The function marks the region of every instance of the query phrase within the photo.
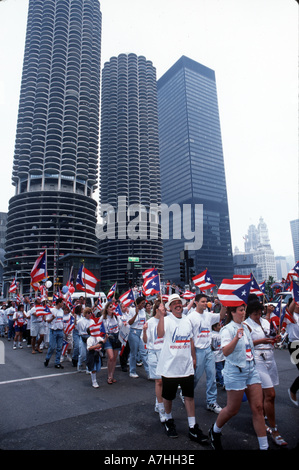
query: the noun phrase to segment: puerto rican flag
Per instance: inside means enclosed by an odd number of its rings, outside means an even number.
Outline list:
[[[207,269],[204,271],[192,278],[192,280],[197,287],[202,291],[207,290],[216,285]]]
[[[39,316],[51,314],[51,312],[50,308],[46,305],[47,306],[41,305],[36,305],[35,310],[36,310],[35,314],[37,315],[35,316]]]
[[[241,279],[223,279],[218,291],[217,295],[222,305],[227,306],[239,306],[243,304],[247,304],[248,298],[250,291],[251,285],[251,281],[246,283]]]
[[[76,281],[76,289],[82,291],[87,292],[85,293],[95,294],[95,289],[96,285],[100,280],[95,277],[92,273],[85,268],[83,264],[82,264],[78,273]]]
[[[299,305],[299,287],[297,283],[293,281],[292,282],[291,289],[293,294],[293,298],[295,302]]]
[[[62,353],[63,357],[66,353],[68,348],[69,343],[65,340],[63,340]]]
[[[196,294],[188,290],[187,290],[180,296],[185,299],[186,299],[186,300],[195,298]]]
[[[106,333],[103,321],[98,321],[100,322],[95,322],[89,326],[90,334],[92,336],[96,336],[101,337],[105,336]]]
[[[109,299],[109,298],[114,296],[116,289],[116,287],[117,283],[115,283],[110,289],[107,295],[107,299]]]
[[[154,295],[160,293],[161,288],[160,286],[160,282],[159,275],[154,276],[145,279],[144,283],[143,281],[143,291],[145,296]]]
[[[119,301],[125,305],[123,306],[128,306],[133,302],[135,301],[134,294],[132,289],[130,289],[130,290],[126,292],[119,297]]]
[[[144,279],[158,275],[158,273],[157,269],[153,268],[145,270],[142,274],[143,278]]]
[[[65,334],[68,334],[72,332],[75,327],[75,320],[73,316],[71,315],[70,319],[69,320],[66,325],[65,329],[64,330]]]
[[[38,258],[35,263],[31,271],[31,284],[35,291],[36,290],[38,289],[37,284],[38,283],[43,280],[47,278],[46,257],[46,251],[44,251]]]
[[[8,290],[9,293],[13,293],[17,291],[17,287],[18,285],[15,278],[14,278],[9,288],[9,292]]]

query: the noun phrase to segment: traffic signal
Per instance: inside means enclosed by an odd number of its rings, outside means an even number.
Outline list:
[[[186,278],[185,273],[185,263],[186,262],[182,261],[180,263],[180,280],[183,282],[185,282]]]

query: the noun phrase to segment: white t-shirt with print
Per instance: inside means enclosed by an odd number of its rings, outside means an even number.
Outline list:
[[[191,352],[192,326],[187,316],[183,315],[182,318],[177,318],[171,313],[164,318],[164,328],[165,332],[164,336],[164,340],[156,370],[156,374],[166,377],[186,377],[194,374],[193,362]]]
[[[158,337],[157,332],[157,328],[159,321],[159,319],[155,317],[151,317],[147,322],[148,327],[146,331],[147,340],[146,347],[147,349],[154,350],[160,350],[162,347],[164,340],[164,338],[162,338]]]
[[[193,338],[195,347],[200,349],[204,349],[208,348],[211,344],[212,337],[211,333],[212,329],[212,325],[220,321],[220,314],[216,314],[206,311],[202,313],[198,313],[196,310],[192,310],[188,317],[192,325],[193,331]]]

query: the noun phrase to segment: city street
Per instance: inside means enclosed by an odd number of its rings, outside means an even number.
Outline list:
[[[78,373],[69,361],[64,361],[64,370],[54,369],[54,357],[48,367],[44,366],[45,353],[32,355],[31,348],[27,348],[24,342],[22,350],[12,350],[12,343],[2,338],[5,348],[5,364],[0,365],[1,422],[0,427],[0,450],[101,450],[102,463],[106,463],[117,456],[134,455],[134,451],[142,451],[143,461],[156,455],[184,455],[198,459],[199,450],[212,451],[210,446],[201,446],[189,440],[185,409],[178,394],[174,403],[173,412],[179,436],[176,440],[168,438],[154,410],[154,382],[147,380],[143,367],[138,367],[139,379],[133,379],[118,367],[116,373],[117,382],[111,386],[107,382],[106,359],[98,376],[99,389],[92,388],[90,376],[84,372]],[[276,409],[276,418],[279,430],[284,439],[288,442],[288,449],[298,449],[299,429],[299,409],[290,402],[287,390],[297,375],[297,368],[292,364],[287,350],[276,350],[275,354],[279,371],[280,384],[277,388]],[[244,402],[239,413],[223,430],[223,447],[228,450],[257,450],[257,440],[253,430],[248,402]],[[205,409],[205,379],[203,376],[196,390],[196,415],[200,427],[206,434],[216,418],[215,414]],[[218,390],[218,403],[223,407],[226,402],[226,391]],[[286,450],[281,450],[269,439],[271,450],[279,452],[279,456],[285,455]],[[278,452],[273,452],[276,458]]]

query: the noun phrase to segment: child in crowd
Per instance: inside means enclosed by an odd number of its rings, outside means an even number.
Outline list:
[[[222,351],[221,346],[221,338],[220,334],[221,324],[218,322],[212,325],[212,349],[214,353],[215,360],[216,374],[216,382],[217,386],[225,388],[224,387],[224,382],[222,372],[225,362],[225,358]]]
[[[89,336],[86,343],[87,352],[86,357],[86,363],[88,370],[91,374],[92,387],[97,388],[99,387],[96,377],[96,373],[100,371],[102,363],[101,356],[100,352],[104,344],[107,340],[108,334],[103,338],[99,336],[90,336],[90,328],[88,327],[86,331]]]

